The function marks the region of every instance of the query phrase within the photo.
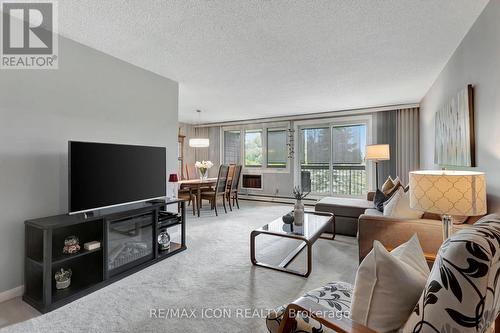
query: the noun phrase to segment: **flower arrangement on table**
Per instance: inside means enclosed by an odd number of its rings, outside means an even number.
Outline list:
[[[294,187],[293,192],[293,194],[296,200],[296,202],[294,206],[294,223],[297,225],[303,225],[304,217],[304,205],[302,201],[310,192],[305,193],[300,187]]]
[[[205,161],[203,160],[202,162],[196,161],[195,166],[199,171],[201,176],[201,179],[206,179],[207,177],[207,173],[208,169],[212,168],[215,165],[210,161]]]
[[[302,200],[310,194],[310,192],[305,193],[300,187],[296,186],[295,186],[293,190],[293,193],[294,197],[297,201],[301,201]]]

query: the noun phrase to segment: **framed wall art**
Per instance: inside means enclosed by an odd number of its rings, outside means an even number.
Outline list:
[[[475,144],[474,121],[474,93],[472,85],[469,85],[463,89],[439,110],[437,112],[435,118],[435,164],[442,166],[476,167]]]

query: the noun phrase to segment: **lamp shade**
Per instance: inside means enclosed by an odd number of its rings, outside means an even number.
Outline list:
[[[481,172],[463,171],[418,171],[410,172],[409,179],[410,203],[410,207],[416,209],[427,212],[459,216],[474,216],[486,214],[487,210],[486,195],[486,183],[485,174]]]
[[[193,138],[189,139],[189,146],[191,147],[198,148],[209,147],[209,139],[207,138]]]
[[[169,176],[169,180],[167,181],[172,182],[178,182],[178,175],[174,173],[175,174],[170,174]]]
[[[374,145],[367,145],[366,148],[366,152],[365,156],[366,160],[372,160],[377,161],[390,160],[390,148],[389,144],[376,144]]]

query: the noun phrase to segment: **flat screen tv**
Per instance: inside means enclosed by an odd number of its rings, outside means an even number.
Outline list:
[[[157,147],[115,144],[69,141],[68,147],[69,169],[69,208],[70,214],[74,214],[131,203],[161,198],[166,196],[166,147]]]

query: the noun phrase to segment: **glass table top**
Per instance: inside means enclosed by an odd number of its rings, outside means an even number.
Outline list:
[[[265,225],[259,229],[260,231],[269,232],[277,234],[284,234],[292,236],[301,236],[308,239],[313,237],[320,233],[324,232],[326,226],[330,224],[333,216],[327,216],[318,214],[314,212],[308,212],[306,211],[304,215],[304,222],[302,226],[298,226],[294,224],[288,224],[284,223],[281,216],[273,221]]]

